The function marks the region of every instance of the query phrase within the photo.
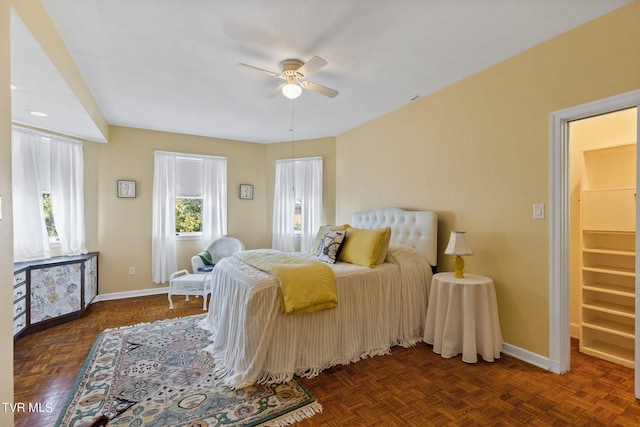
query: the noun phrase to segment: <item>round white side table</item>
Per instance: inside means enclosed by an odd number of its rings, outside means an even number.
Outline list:
[[[478,353],[486,361],[491,362],[500,357],[502,342],[494,284],[492,279],[484,276],[466,273],[463,278],[455,278],[452,272],[436,273],[432,280],[425,327],[424,342],[433,345],[433,351],[445,358],[450,358],[462,353],[462,361],[469,363],[476,363]]]

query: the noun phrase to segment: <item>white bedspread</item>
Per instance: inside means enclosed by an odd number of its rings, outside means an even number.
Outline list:
[[[341,262],[331,265],[335,272],[338,297],[338,308],[310,313],[287,315],[280,313],[277,281],[271,276],[244,263],[235,257],[225,258],[214,267],[212,282],[212,294],[208,316],[200,325],[210,331],[212,343],[206,350],[213,354],[216,364],[216,372],[227,385],[238,388],[258,382],[281,382],[290,380],[295,375],[312,377],[331,366],[350,363],[370,356],[387,354],[393,345],[411,346],[422,340],[431,274],[431,268],[423,256],[410,247],[392,244],[386,262],[371,269]],[[304,258],[311,255],[300,253]]]

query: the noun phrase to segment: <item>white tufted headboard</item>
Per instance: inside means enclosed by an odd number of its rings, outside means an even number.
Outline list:
[[[382,208],[370,211],[354,213],[352,219],[352,226],[357,228],[374,229],[387,227],[391,227],[391,242],[405,244],[415,247],[417,251],[424,255],[430,265],[437,266],[437,216],[434,212],[428,211],[407,211],[397,208]]]

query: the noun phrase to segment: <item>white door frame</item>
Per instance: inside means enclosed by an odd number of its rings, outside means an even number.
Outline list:
[[[570,367],[569,270],[569,131],[568,122],[628,108],[640,106],[640,90],[630,92],[553,112],[550,116],[550,160],[549,241],[549,356],[549,370],[559,374],[567,372]],[[640,398],[640,369],[635,369],[635,382],[636,398]],[[640,339],[635,339],[636,366],[640,367],[638,363],[640,352]],[[640,295],[640,278],[636,276],[636,295]],[[636,338],[640,329],[640,316],[636,316]],[[636,313],[640,313],[640,298],[636,298]],[[636,271],[640,271],[640,257],[636,256]],[[636,253],[640,253],[640,246],[636,234]],[[635,163],[640,164],[640,151]],[[640,182],[640,172],[636,179]]]

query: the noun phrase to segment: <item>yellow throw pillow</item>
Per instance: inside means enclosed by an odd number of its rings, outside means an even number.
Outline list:
[[[390,228],[372,230],[349,227],[339,256],[339,260],[350,263],[371,268],[376,266],[381,251],[384,245],[385,237],[390,232]]]
[[[342,225],[324,225],[320,226],[315,238],[314,243],[311,249],[311,254],[317,255],[318,249],[323,238],[326,232],[331,231],[344,231],[351,226],[347,224]]]
[[[376,264],[381,264],[385,262],[388,251],[388,250],[390,243],[391,232],[391,228],[386,228],[387,232],[386,231],[385,236],[383,242]]]

